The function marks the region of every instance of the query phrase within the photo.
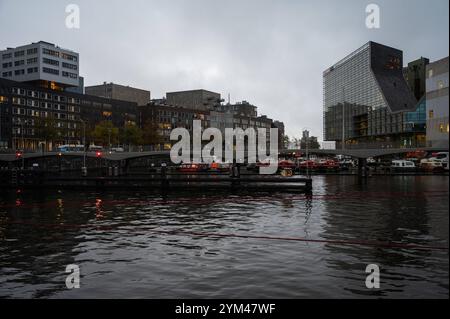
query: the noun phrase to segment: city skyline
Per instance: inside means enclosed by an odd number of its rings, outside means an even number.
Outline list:
[[[251,1],[241,4],[233,2],[225,4],[198,2],[173,1],[169,3],[137,1],[135,7],[125,6],[123,1],[89,3],[85,1],[76,1],[80,8],[81,29],[66,29],[65,24],[65,6],[69,3],[48,1],[23,5],[22,1],[0,0],[0,20],[6,25],[14,24],[16,32],[12,33],[6,28],[0,28],[0,49],[43,40],[80,52],[80,75],[84,77],[86,86],[110,82],[131,86],[152,91],[152,98],[162,98],[166,92],[201,88],[220,93],[226,99],[231,94],[231,102],[246,100],[258,107],[259,112],[285,122],[287,135],[300,137],[303,128],[322,139],[322,72],[355,49],[370,40],[403,50],[405,64],[422,56],[429,58],[431,63],[448,55],[448,2],[436,0],[429,4],[416,1],[376,1],[381,10],[381,29],[367,29],[365,23],[367,1],[353,1],[344,5],[332,2],[313,3],[301,1],[284,1],[280,3],[256,3]],[[20,11],[21,24],[14,23]],[[413,21],[397,25],[396,21]],[[352,35],[351,39],[345,36],[349,31]],[[38,14],[40,19],[30,19]]]

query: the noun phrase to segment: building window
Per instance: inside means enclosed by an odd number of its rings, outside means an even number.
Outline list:
[[[434,117],[434,112],[435,111],[431,110],[429,112],[429,119],[433,119]]]
[[[4,96],[0,96],[0,104],[5,103],[9,102],[8,101],[8,98]]]
[[[38,62],[38,60],[36,56],[35,58],[31,58],[27,59],[27,64],[33,64]]]
[[[17,95],[21,95],[25,96],[26,95],[26,91],[24,89],[18,88],[13,88],[12,91],[12,93]]]
[[[28,68],[27,71],[28,74],[33,73],[37,73],[38,71],[38,67],[33,67],[35,68]]]
[[[13,67],[12,66],[12,62],[7,62],[9,63],[4,63],[2,64],[3,68]]]
[[[64,71],[62,71],[62,76],[64,77],[68,77],[73,79],[77,79],[78,75],[77,74]]]
[[[37,54],[37,50],[39,49],[36,48],[32,48],[27,50],[27,55]]]
[[[14,53],[14,57],[17,57],[24,56],[25,52],[26,51],[21,50],[23,51],[17,51]]]
[[[50,55],[55,57],[59,57],[60,55],[58,51],[51,50],[46,48],[43,48],[42,52],[47,55]]]
[[[47,93],[41,92],[41,99],[45,99],[50,100],[52,99],[52,95],[49,93]]]
[[[64,59],[72,61],[77,62],[77,58],[76,56],[64,53],[61,53],[61,57]]]
[[[2,59],[7,59],[12,58],[12,54],[10,53],[6,53],[2,55]]]
[[[26,104],[26,100],[23,98],[12,97],[14,98],[12,100],[13,104],[20,105],[24,105]]]
[[[445,131],[444,126],[445,125],[441,123],[439,126],[439,129],[440,133],[444,133]]]
[[[439,80],[438,83],[438,89],[443,89],[444,87],[444,82],[441,80]]]
[[[56,66],[59,66],[59,61],[54,60],[46,58],[43,58],[43,63]]]
[[[43,67],[43,72],[46,73],[57,75],[59,75],[59,70],[52,69],[50,68]]]
[[[15,70],[14,74],[17,76],[23,75],[25,74],[25,70],[23,69],[19,69],[21,70]]]
[[[64,62],[62,64],[63,67],[68,69],[77,70],[77,65],[72,64]]]
[[[429,69],[428,74],[428,78],[434,77],[433,76],[433,69]]]

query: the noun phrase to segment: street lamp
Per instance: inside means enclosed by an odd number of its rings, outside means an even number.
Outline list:
[[[308,131],[308,134],[305,136],[306,140],[306,165],[307,169],[306,174],[307,172],[307,176],[309,176],[309,145],[310,135],[309,137],[310,130],[307,126],[306,128],[305,126],[304,131]]]
[[[112,150],[111,149],[111,128],[108,128],[108,143],[109,147],[108,151]]]
[[[87,176],[86,158],[86,124],[84,120],[80,119],[80,120],[83,125],[83,163],[82,172],[83,176]]]
[[[25,151],[24,136],[24,131],[23,122],[21,119],[21,129],[22,145],[22,150]],[[22,157],[22,169],[24,169],[25,168],[24,157],[23,155]]]
[[[411,128],[412,137],[413,135],[414,137],[415,123],[416,122],[410,121],[409,122],[405,122],[406,126],[405,124],[405,131],[410,128]],[[409,141],[409,146],[412,147],[412,139],[410,136]],[[405,139],[405,147],[406,145],[407,147],[406,143],[407,144]]]

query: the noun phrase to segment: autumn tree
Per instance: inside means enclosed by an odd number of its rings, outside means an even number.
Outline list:
[[[98,143],[104,146],[110,146],[110,144],[114,144],[118,142],[119,133],[119,129],[113,125],[114,124],[110,121],[103,121],[96,125],[92,133],[92,137],[95,143]]]
[[[134,124],[126,124],[122,130],[121,129],[120,139],[124,145],[129,145],[128,149],[130,149],[131,145],[142,145],[143,141],[143,133],[141,129],[137,126]]]
[[[59,137],[57,125],[55,120],[51,118],[37,118],[35,121],[35,134],[43,139],[45,144],[45,150],[49,149],[48,148],[48,143],[53,141]]]
[[[142,131],[143,131],[143,143],[146,145],[156,146],[164,142],[163,138],[159,132],[159,126],[154,122],[150,119],[146,121]]]

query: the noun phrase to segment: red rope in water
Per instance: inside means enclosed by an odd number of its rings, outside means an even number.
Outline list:
[[[450,248],[442,246],[424,245],[401,243],[376,241],[362,240],[337,240],[315,239],[311,239],[295,237],[264,236],[262,235],[252,235],[213,233],[178,230],[159,230],[152,228],[144,228],[134,228],[133,231],[149,231],[155,233],[171,235],[187,235],[200,237],[221,238],[239,238],[252,239],[273,240],[290,241],[303,242],[320,243],[338,245],[349,245],[370,246],[380,248],[397,248],[417,250],[447,250]],[[51,229],[58,228],[92,228],[104,231],[117,229],[121,225],[109,226],[100,226],[76,224],[43,224],[20,221],[7,221],[2,224],[31,226],[35,227]]]

